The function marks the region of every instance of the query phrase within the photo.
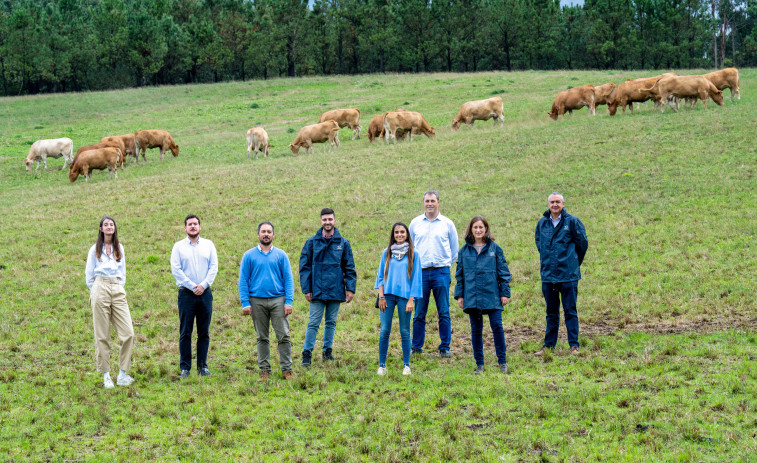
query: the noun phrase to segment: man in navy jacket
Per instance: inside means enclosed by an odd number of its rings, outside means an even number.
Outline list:
[[[333,360],[332,348],[339,307],[342,302],[350,303],[354,296],[357,279],[353,257],[349,241],[341,236],[335,225],[335,212],[329,208],[323,208],[321,212],[321,227],[314,236],[307,240],[301,252],[299,267],[301,290],[309,304],[309,320],[302,353],[302,366],[310,366],[312,354],[321,320],[325,315],[325,323],[323,339],[323,360]]]
[[[559,311],[561,300],[563,307],[565,322],[571,354],[579,354],[579,325],[576,307],[578,282],[581,278],[580,268],[588,248],[588,242],[584,226],[579,219],[567,213],[564,207],[564,198],[560,193],[554,192],[548,198],[548,209],[538,223],[535,232],[535,242],[540,255],[542,290],[546,303],[546,328],[544,346],[533,355],[542,356],[546,348],[554,348],[557,342],[560,316]]]

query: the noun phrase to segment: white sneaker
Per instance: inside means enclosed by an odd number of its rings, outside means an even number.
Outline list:
[[[114,384],[110,376],[104,378],[103,386],[107,389],[111,389],[114,388]]]
[[[378,375],[382,376],[386,375],[387,371],[388,370],[384,367],[379,367],[377,373]]]
[[[125,375],[120,375],[118,376],[116,384],[119,386],[127,386],[131,385],[134,381],[134,379],[130,376],[127,374],[123,374]],[[111,388],[112,386],[112,381],[111,383]]]
[[[407,376],[411,375],[411,370],[409,365],[405,365],[407,366],[404,366],[402,374]]]

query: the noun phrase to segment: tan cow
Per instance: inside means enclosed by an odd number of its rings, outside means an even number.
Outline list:
[[[356,108],[352,108],[350,109],[337,109],[325,112],[320,116],[319,123],[331,120],[338,122],[340,128],[349,126],[353,133],[352,141],[360,137],[360,132],[362,128],[360,125],[360,111]]]
[[[736,95],[738,100],[740,100],[739,82],[739,73],[737,68],[728,68],[706,74],[704,74],[704,77],[711,81],[717,89],[722,91],[726,88],[729,88],[731,92],[731,100],[733,103],[734,95]]]
[[[70,182],[76,181],[79,175],[84,176],[87,182],[92,175],[92,171],[96,169],[103,170],[107,168],[110,173],[110,178],[117,177],[117,171],[119,160],[123,155],[119,148],[109,147],[98,149],[83,151],[78,154],[69,171],[69,178]]]
[[[661,75],[649,78],[629,79],[617,86],[613,95],[608,103],[608,107],[610,116],[615,116],[618,106],[622,107],[623,115],[627,105],[632,115],[633,113],[633,102],[645,102],[650,99],[655,101],[655,109],[660,103],[659,96],[656,90],[647,88],[652,87],[660,78],[676,76],[674,73],[666,73]]]
[[[414,134],[423,134],[429,137],[435,136],[435,131],[420,113],[413,111],[404,111],[395,111],[389,112],[384,115],[384,126],[385,140],[387,144],[392,140],[395,144],[398,137],[401,138],[405,133],[409,133],[409,138],[411,142]]]
[[[369,126],[367,135],[371,144],[375,138],[384,138],[384,126],[383,124],[384,118],[387,113],[377,115],[372,118]],[[407,133],[397,133],[397,139],[400,140],[404,139]],[[399,109],[396,111],[408,111],[403,109]]]
[[[616,85],[611,82],[598,86],[594,86],[595,96],[595,108],[599,105],[607,105],[613,93],[616,89]]]
[[[145,153],[147,148],[160,148],[160,159],[163,160],[165,151],[170,150],[175,158],[179,155],[179,146],[175,144],[173,138],[169,132],[162,130],[140,130],[135,133],[135,151],[142,156],[146,162]]]
[[[457,130],[463,122],[471,127],[476,119],[485,121],[492,118],[495,127],[498,120],[504,126],[503,103],[501,97],[495,96],[488,99],[472,101],[468,101],[462,105],[457,115],[453,121],[451,127],[453,131]]]
[[[123,152],[124,163],[129,156],[133,156],[136,162],[137,158],[137,154],[135,146],[135,137],[133,133],[116,136],[111,136],[103,137],[100,141],[100,143],[112,143],[112,147],[113,146],[119,147]]]
[[[338,137],[339,125],[335,120],[330,120],[323,122],[306,126],[300,129],[295,139],[289,146],[293,154],[297,155],[301,147],[306,147],[306,153],[312,152],[313,148],[313,143],[320,143],[328,141],[330,146],[329,153],[334,146],[339,147],[339,141]]]
[[[664,112],[664,103],[668,104],[677,112],[676,106],[674,105],[669,97],[673,96],[680,99],[684,98],[690,101],[692,110],[696,103],[697,99],[701,100],[706,110],[706,102],[707,98],[711,98],[717,104],[722,106],[724,102],[722,93],[710,80],[703,76],[699,75],[692,76],[671,76],[660,79],[655,83],[653,87],[645,90],[653,90],[656,86],[656,91],[662,104],[661,105],[661,112]]]
[[[47,170],[47,165],[46,161],[48,157],[56,159],[64,156],[64,164],[62,170],[68,163],[73,162],[73,141],[69,138],[60,138],[56,139],[46,139],[35,141],[32,145],[25,160],[26,169],[28,172],[36,161],[36,170],[38,170],[41,160]]]
[[[554,121],[560,116],[564,116],[566,111],[572,116],[572,111],[580,109],[585,106],[589,108],[589,114],[595,115],[595,94],[593,85],[589,84],[572,88],[558,93],[553,103],[552,109],[548,114]]]
[[[248,130],[246,135],[248,159],[250,159],[250,154],[254,149],[254,158],[258,159],[258,151],[262,150],[264,157],[269,157],[269,147],[270,147],[268,135],[264,128],[260,127],[255,127]]]
[[[121,150],[123,146],[113,141],[107,141],[99,143],[80,147],[77,151],[73,161],[75,162],[80,153],[87,151],[111,147]],[[120,168],[125,161],[125,156],[123,155],[123,151],[121,151],[122,155],[119,159],[118,164]]]

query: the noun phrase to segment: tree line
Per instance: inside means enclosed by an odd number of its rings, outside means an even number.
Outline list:
[[[582,6],[560,6],[559,0],[103,0],[0,0],[0,86],[4,95],[109,89],[149,85],[213,82],[287,76],[403,72],[582,69],[658,69],[757,65],[757,0],[586,0]]]

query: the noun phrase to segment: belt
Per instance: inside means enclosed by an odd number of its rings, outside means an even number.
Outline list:
[[[433,270],[445,268],[447,267],[436,267],[430,266],[432,267],[423,267],[423,270]]]

